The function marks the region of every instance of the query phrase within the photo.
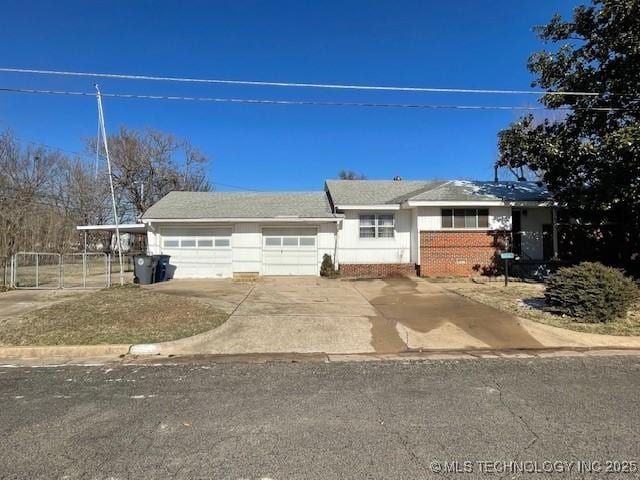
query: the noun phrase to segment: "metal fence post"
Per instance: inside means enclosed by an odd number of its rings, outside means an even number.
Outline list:
[[[111,254],[107,252],[106,257],[106,274],[107,278],[106,279],[107,287],[111,287]]]

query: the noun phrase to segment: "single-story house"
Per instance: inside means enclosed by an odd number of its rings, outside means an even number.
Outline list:
[[[530,261],[540,261],[557,256],[557,243],[554,225],[555,212],[550,194],[542,184],[531,182],[428,181],[326,180],[324,192],[255,192],[171,192],[146,211],[141,219],[147,227],[149,254],[170,254],[175,278],[249,277],[263,275],[319,275],[323,255],[328,253],[343,274],[349,276],[421,275],[426,276],[471,276],[480,274],[494,265],[496,252],[507,249]]]

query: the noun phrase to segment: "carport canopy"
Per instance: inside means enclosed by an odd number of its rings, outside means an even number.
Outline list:
[[[121,234],[122,233],[137,233],[142,234],[146,233],[147,229],[147,225],[142,223],[130,223],[128,224],[120,224],[117,226]],[[100,231],[116,233],[116,224],[106,224],[104,225],[82,225],[75,227],[80,231]]]
[[[87,232],[92,231],[100,231],[114,233],[116,232],[116,225],[114,224],[106,224],[102,225],[80,225],[76,227],[77,231],[84,231],[84,251],[87,252]],[[118,233],[130,233],[145,234],[147,230],[147,225],[142,223],[126,223],[117,225]]]

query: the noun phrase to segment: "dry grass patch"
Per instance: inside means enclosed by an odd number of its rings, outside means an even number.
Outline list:
[[[215,328],[226,321],[228,314],[214,307],[194,299],[172,295],[168,295],[132,286],[112,287],[58,303],[3,321],[0,325],[0,345],[65,345],[145,343],[167,341],[190,336]]]
[[[636,305],[629,312],[626,318],[607,323],[583,323],[571,317],[559,315],[549,310],[545,302],[543,284],[511,283],[506,287],[500,283],[478,283],[468,282],[442,285],[446,288],[464,296],[515,315],[549,325],[580,332],[623,336],[640,335],[640,305]]]

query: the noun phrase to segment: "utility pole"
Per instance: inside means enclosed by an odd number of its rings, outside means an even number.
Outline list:
[[[96,140],[96,145],[95,168],[95,178],[97,181],[99,169],[99,154],[100,150],[101,130],[100,113],[100,109],[98,109],[98,130]],[[97,84],[96,87],[97,89]]]
[[[105,154],[107,160],[108,172],[113,209],[114,219],[116,234],[116,239],[118,251],[120,272],[120,284],[124,285],[124,276],[122,250],[119,225],[113,180],[112,171],[108,147],[104,115],[100,90],[98,84],[95,84],[98,109],[99,122],[101,134],[104,146]]]

